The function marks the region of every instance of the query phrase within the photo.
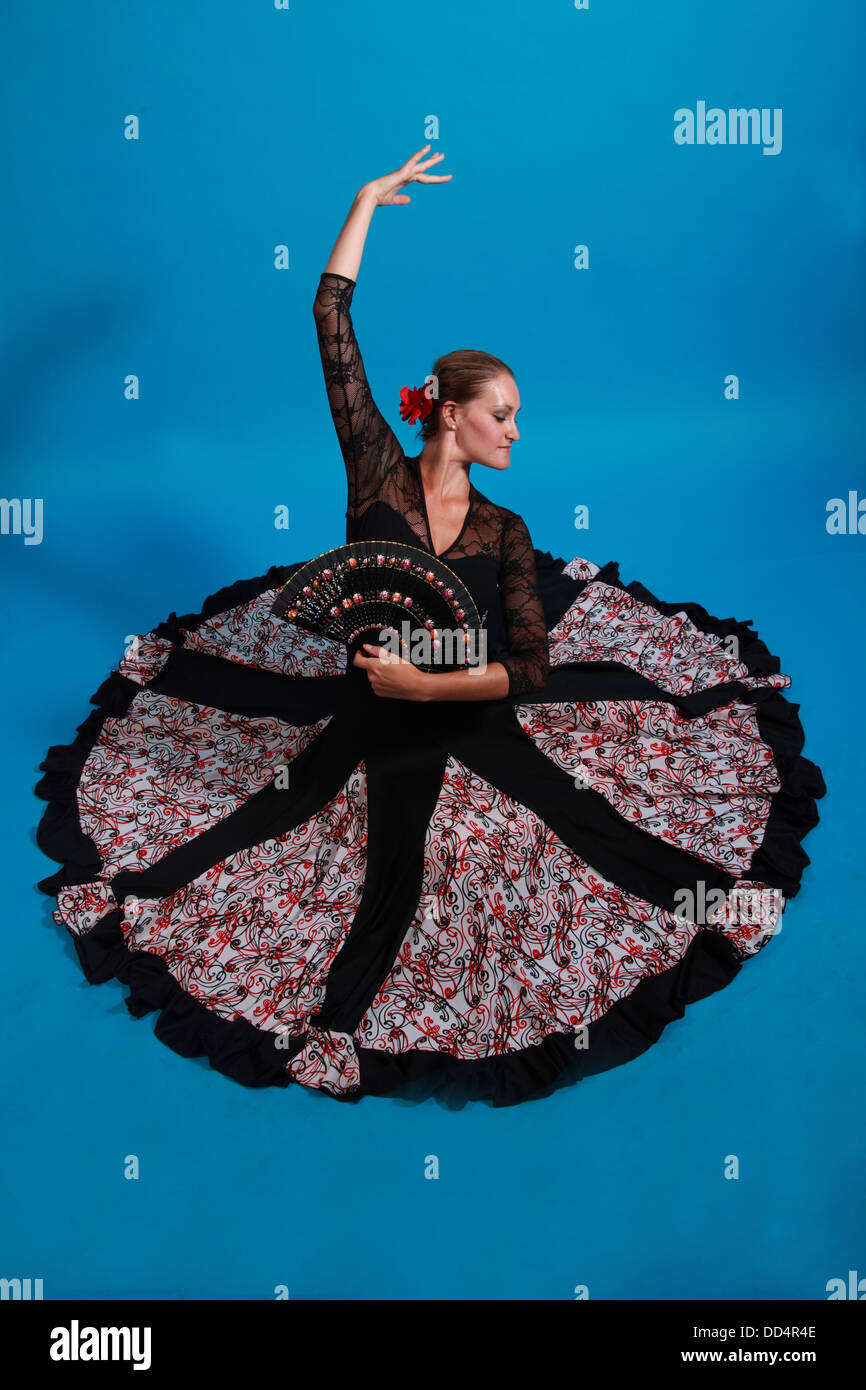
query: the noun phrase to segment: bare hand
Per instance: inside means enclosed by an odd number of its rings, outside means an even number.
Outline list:
[[[368,183],[365,188],[375,194],[377,205],[396,204],[408,204],[412,199],[398,191],[409,183],[415,181],[425,183],[443,182],[449,180],[453,175],[438,176],[422,172],[444,157],[444,153],[438,152],[422,163],[421,156],[431,148],[429,143],[407,160],[401,168]]]
[[[430,673],[422,672],[410,661],[374,644],[365,642],[361,644],[364,650],[357,649],[352,663],[365,669],[374,694],[385,697],[414,700],[426,700],[429,689]]]

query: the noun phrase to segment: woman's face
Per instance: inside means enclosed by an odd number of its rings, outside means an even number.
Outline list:
[[[499,469],[507,468],[510,460],[510,447],[519,437],[516,419],[520,406],[520,397],[515,381],[509,374],[503,373],[490,380],[477,397],[457,410],[456,444],[467,460]]]

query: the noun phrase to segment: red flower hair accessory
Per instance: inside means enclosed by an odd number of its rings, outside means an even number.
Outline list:
[[[433,408],[433,399],[428,395],[425,387],[411,388],[405,385],[400,392],[401,403],[400,412],[402,418],[412,424],[416,423],[417,419],[426,420]]]

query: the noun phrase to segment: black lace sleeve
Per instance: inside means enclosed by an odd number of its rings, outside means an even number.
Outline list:
[[[504,654],[497,657],[507,669],[509,676],[509,696],[520,695],[542,688],[547,683],[549,672],[549,645],[545,616],[537,585],[534,551],[529,531],[521,517],[514,513],[508,513],[502,536],[500,568],[500,589],[509,645]]]
[[[356,281],[336,273],[322,272],[313,307],[329,404],[346,467],[348,486],[348,516],[359,516],[376,495],[385,476],[404,453],[398,440],[373,400],[351,319],[350,306]]]

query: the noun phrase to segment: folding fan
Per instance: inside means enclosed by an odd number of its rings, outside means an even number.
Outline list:
[[[472,594],[454,572],[437,557],[419,547],[400,542],[374,540],[353,542],[328,550],[300,566],[278,592],[270,611],[306,631],[337,641],[351,649],[364,640],[373,641],[384,628],[410,640],[405,653],[421,669],[445,669],[470,663],[466,654],[472,651],[469,633],[482,625]],[[418,629],[427,632],[430,645],[412,639]],[[419,652],[431,660],[416,659]]]

